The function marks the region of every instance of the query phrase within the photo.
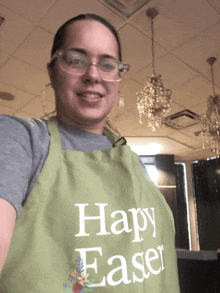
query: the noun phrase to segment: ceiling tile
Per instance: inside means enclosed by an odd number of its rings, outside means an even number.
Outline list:
[[[169,89],[177,88],[188,80],[198,75],[195,71],[181,61],[179,60],[174,56],[170,54],[168,54],[158,59],[155,63],[155,68],[156,74],[161,75],[162,75],[164,88]],[[135,80],[143,84],[145,84],[146,80],[147,80],[147,76],[151,76],[153,71],[152,70],[151,66],[148,66],[134,74],[133,77]]]
[[[50,59],[50,52],[52,47],[53,37],[54,36],[43,29],[38,27],[36,27],[23,42],[16,51],[13,55],[14,56],[20,60],[25,62],[44,71],[47,71],[46,66]]]
[[[205,100],[205,102],[197,104],[196,106],[190,108],[190,110],[199,115],[204,115],[206,113],[207,107],[207,103]]]
[[[210,94],[211,88],[211,83],[204,78],[198,75],[180,86],[180,87],[173,89],[172,94],[172,100],[178,104],[186,109],[192,110],[190,109],[199,103],[205,102],[207,98]]]
[[[199,124],[196,124],[192,126],[184,128],[180,130],[179,131],[179,132],[184,134],[192,138],[192,139],[196,139],[198,145],[200,142],[202,146],[202,144],[204,139],[203,139],[201,135],[196,136],[194,133],[201,131],[201,123],[197,123]]]
[[[124,110],[121,115],[117,115],[114,119],[114,123],[119,130],[120,132],[124,137],[125,134],[123,133],[127,133],[131,131],[135,131],[136,129],[140,128],[139,119],[138,115],[135,114],[129,111],[125,110]]]
[[[12,94],[10,95],[14,96],[14,99],[9,101],[5,100],[4,100],[0,98],[0,104],[6,106],[7,106],[16,110],[18,110],[29,102],[34,98],[34,95],[33,95],[17,89],[13,87],[0,82],[0,89],[1,87],[0,93],[0,97],[2,93]]]
[[[197,144],[198,142],[195,136],[195,138],[189,137],[188,135],[178,132],[180,131],[176,131],[174,132],[170,134],[169,133],[169,138],[171,138],[185,145],[189,146],[193,146]]]
[[[19,89],[32,94],[41,96],[42,91],[45,85],[45,84],[49,83],[49,79],[48,74],[44,72],[32,67],[29,65],[25,63],[14,58],[10,58],[10,59],[6,64],[1,70],[0,75],[0,77],[4,83],[9,84]]]
[[[189,161],[191,162],[199,160],[203,160],[207,158],[211,158],[216,156],[211,150],[210,152],[210,148],[203,149],[202,147],[198,147],[200,148],[193,150],[195,151],[187,151],[187,149],[185,153],[183,153],[182,151],[181,156],[185,161]]]
[[[121,81],[120,86],[120,91],[123,95],[124,99],[125,107],[126,110],[130,110],[136,113],[138,113],[137,104],[137,97],[136,93],[141,89],[142,85],[141,85],[135,81],[129,78],[125,78],[127,79]]]
[[[171,101],[170,106],[171,104],[171,109],[166,116],[170,116],[178,112],[185,110],[185,107],[183,107],[172,101],[172,94],[171,97]]]
[[[9,57],[17,48],[27,36],[30,33],[34,26],[32,23],[22,17],[17,15],[13,13],[8,9],[4,7],[0,4],[0,15],[5,18],[5,19],[1,26],[1,50],[0,67],[4,64]]]
[[[42,101],[42,99],[40,99],[41,106],[43,109],[43,113],[44,113],[43,115],[44,117],[50,114],[55,111],[56,107],[55,105],[55,101],[51,102],[53,101],[47,101],[49,100]]]
[[[61,25],[69,19],[78,15],[79,14],[94,13],[99,15],[107,19],[113,26],[117,28],[123,23],[123,19],[106,6],[102,4],[96,0],[58,0],[51,8],[42,20],[41,22],[41,26],[51,32],[55,34],[55,33]]]
[[[42,104],[41,98],[37,97],[34,99],[21,109],[21,111],[26,113],[33,118],[39,118],[53,111],[54,111],[55,108],[54,103],[47,101],[46,106],[46,108],[47,112],[45,113],[43,109]]]
[[[127,24],[118,31],[119,35],[122,45],[122,50],[123,62],[129,62],[131,68],[128,74],[129,76],[134,77],[137,71],[152,63],[151,53],[151,40],[144,34],[129,24]],[[155,45],[155,49],[157,58],[158,58],[167,53],[161,46]]]
[[[50,85],[49,85],[45,87],[44,94],[45,99],[51,102],[55,103],[55,98],[54,91]]]
[[[190,0],[178,1],[168,0],[164,1],[156,0],[152,0],[131,19],[131,22],[136,26],[140,28],[150,36],[151,36],[150,25],[150,20],[146,16],[146,10],[151,7],[155,7],[159,11],[159,15],[155,18],[154,22],[155,32],[155,41],[161,45],[169,50],[173,49],[177,47],[212,25],[219,21],[219,16],[217,12],[205,1],[197,0]]]
[[[220,86],[220,59],[219,61],[220,55],[220,23],[208,29],[201,34],[197,37],[186,43],[177,49],[172,52],[177,56],[177,57],[190,66],[202,74],[211,81],[210,65],[206,62],[207,58],[216,56],[217,60],[213,67],[214,71],[215,81],[218,86]]]
[[[141,125],[139,122],[139,115],[130,111],[123,110],[125,111],[115,117],[114,117],[113,121],[116,126],[120,132],[122,136],[142,136],[146,137],[165,136],[172,132],[174,130],[164,126],[164,127],[157,129],[155,130],[157,131],[152,131],[151,128],[147,127],[147,120],[144,116],[142,120],[143,122]]]
[[[22,118],[34,118],[36,117],[32,117],[30,114],[20,111],[18,111],[14,113],[14,116]]]
[[[5,6],[16,13],[17,14],[23,15],[24,17],[36,22],[39,20],[52,4],[55,0],[36,0],[32,1],[28,0],[18,0],[20,1],[14,0],[1,0],[1,4]]]
[[[208,0],[208,1],[213,8],[217,10],[216,11],[220,14],[220,4],[219,0]]]
[[[138,128],[139,132],[139,136],[153,137],[168,136],[169,136],[169,134],[173,132],[173,129],[170,128],[165,126],[165,125],[159,128],[155,128],[157,129],[154,131],[149,127],[147,127],[147,120],[142,119],[143,121],[141,128]]]
[[[10,115],[14,115],[16,111],[16,110],[5,106],[0,104],[0,114]]]

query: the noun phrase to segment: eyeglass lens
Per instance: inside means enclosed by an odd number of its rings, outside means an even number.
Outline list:
[[[81,75],[85,74],[88,69],[89,66],[91,66],[91,63],[87,57],[83,54],[78,52],[71,51],[67,51],[65,52],[61,52],[63,53],[59,56],[60,64],[62,69],[70,74],[75,75]],[[120,80],[121,77],[122,79],[122,75],[121,71],[119,74],[119,69],[118,65],[116,61],[109,58],[105,58],[100,60],[98,64],[93,64],[97,66],[100,77],[104,80],[115,81]]]

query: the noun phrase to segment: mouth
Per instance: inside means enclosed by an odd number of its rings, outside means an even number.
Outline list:
[[[91,100],[96,100],[102,98],[103,96],[101,93],[97,92],[92,92],[87,91],[83,92],[77,93],[78,96],[84,98]]]

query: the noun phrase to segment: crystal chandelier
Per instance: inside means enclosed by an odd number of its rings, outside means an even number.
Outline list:
[[[137,93],[137,106],[139,113],[139,121],[142,125],[142,117],[143,115],[147,117],[147,127],[151,127],[152,131],[155,131],[156,127],[161,127],[164,123],[164,119],[167,114],[171,108],[170,104],[171,100],[171,96],[172,92],[168,89],[164,89],[161,75],[156,75],[155,70],[155,61],[154,38],[154,27],[153,20],[158,14],[158,10],[151,8],[147,10],[146,14],[151,20],[152,45],[152,61],[153,73],[151,77],[148,77],[144,88]]]
[[[220,96],[215,93],[214,79],[213,64],[215,63],[216,59],[215,57],[211,57],[207,59],[207,61],[211,67],[212,86],[213,90],[213,96],[210,95],[207,99],[207,108],[206,113],[207,114],[203,115],[202,122],[202,126],[201,135],[202,135],[204,139],[203,147],[204,149],[208,143],[209,145],[210,139],[211,141],[211,149],[213,153],[219,154],[220,152]]]

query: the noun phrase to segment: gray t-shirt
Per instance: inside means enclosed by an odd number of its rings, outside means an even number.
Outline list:
[[[19,214],[39,175],[49,152],[50,134],[45,120],[20,118],[18,117],[7,115],[0,115],[0,197],[11,203]],[[61,139],[61,146],[63,150],[70,150],[83,152],[107,149],[111,148],[112,145],[105,136],[81,130],[60,121],[58,121],[58,128]],[[145,170],[144,166],[140,159],[140,162]]]

